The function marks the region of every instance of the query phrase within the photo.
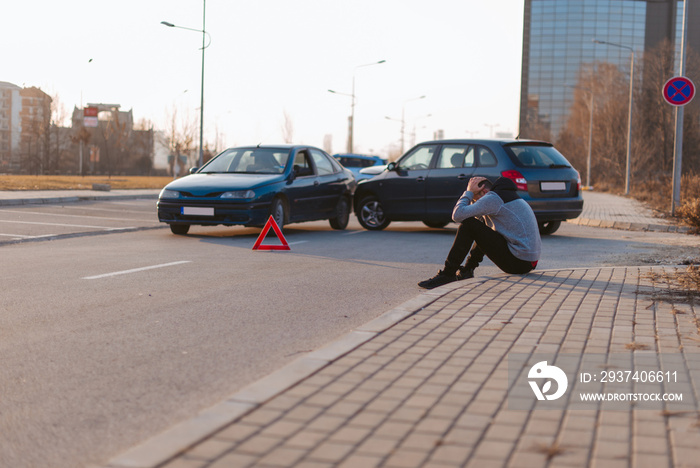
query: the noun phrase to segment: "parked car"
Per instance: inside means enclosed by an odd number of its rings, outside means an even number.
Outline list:
[[[552,234],[559,228],[561,221],[579,216],[583,206],[580,176],[563,155],[548,142],[525,140],[441,140],[424,142],[411,149],[396,162],[388,165],[387,170],[358,184],[355,194],[355,213],[361,225],[368,230],[383,230],[393,221],[421,221],[430,227],[443,227],[449,223],[454,206],[466,188],[469,179],[474,176],[481,176],[493,181],[502,176],[514,180],[518,189],[518,193],[533,209],[542,234]]]
[[[362,180],[374,177],[375,176],[386,170],[387,166],[386,163],[382,165],[378,165],[364,168],[360,169],[359,173]]]
[[[363,172],[363,169],[376,167],[386,165],[388,160],[378,157],[380,156],[372,156],[356,154],[337,154],[333,156],[346,168],[350,170],[358,181],[373,177],[374,176]]]
[[[340,165],[329,155],[316,147],[281,145],[277,146],[259,146],[230,148],[218,155],[193,173],[170,183],[161,191],[157,205],[158,217],[161,222],[167,223],[174,234],[186,234],[191,225],[230,225],[263,226],[271,214],[280,227],[290,223],[328,219],[333,229],[346,229],[352,207],[352,196],[356,183],[351,172]]]

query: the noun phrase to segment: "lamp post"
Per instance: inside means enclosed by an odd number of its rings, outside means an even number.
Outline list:
[[[499,126],[499,124],[485,124],[483,125],[490,128],[490,136],[492,139],[494,134],[493,132],[494,128]]]
[[[415,145],[415,143],[417,135],[417,131],[416,122],[420,120],[425,119],[432,117],[432,114],[427,114],[413,119],[413,129],[411,135],[411,146]],[[427,128],[427,126],[422,126],[421,129]]]
[[[610,42],[593,39],[593,43],[607,45],[624,49],[629,50],[631,59],[630,72],[629,106],[628,115],[627,151],[626,160],[626,173],[625,194],[628,195],[630,190],[631,157],[631,136],[632,120],[633,98],[634,63],[634,49],[631,47]]]
[[[351,115],[349,121],[349,128],[347,148],[347,153],[354,153],[354,132],[355,124],[354,126],[355,116],[355,77],[357,69],[385,63],[387,60],[381,60],[379,61],[370,63],[356,66],[353,71],[352,88],[352,94],[347,94],[339,92],[332,90],[328,90],[330,93],[342,95],[351,97]]]
[[[203,25],[201,30],[180,26],[164,21],[160,23],[168,27],[188,30],[202,33],[202,49],[201,79],[200,102],[200,127],[199,150],[198,168],[203,165],[203,126],[204,104],[204,81],[205,59],[205,50],[211,43],[211,36],[205,31],[206,9],[206,0],[203,0]],[[209,36],[209,43],[206,45],[206,36]]]
[[[405,109],[406,103],[423,99],[427,96],[423,95],[422,96],[415,98],[409,99],[404,101],[402,107],[402,115],[401,120],[402,124],[401,129],[402,138],[401,151],[402,155],[404,153],[405,127]]]
[[[424,95],[419,97],[410,99],[404,101],[402,105],[402,111],[401,120],[385,116],[385,119],[394,121],[401,122],[401,152],[403,155],[405,144],[404,146],[405,138],[405,109],[406,103],[413,101],[424,99],[426,96]]]

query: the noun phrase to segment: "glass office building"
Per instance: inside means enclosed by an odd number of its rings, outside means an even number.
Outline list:
[[[568,117],[575,89],[571,87],[577,84],[582,66],[596,62],[607,62],[615,64],[628,75],[630,70],[630,48],[634,49],[636,61],[640,59],[644,51],[655,47],[666,37],[679,47],[682,29],[683,2],[674,0],[525,0],[520,118],[520,133],[527,138],[527,127],[534,122],[549,130],[552,139],[556,139]],[[698,24],[700,9],[689,3],[688,25]],[[688,44],[696,50],[700,50],[694,44],[700,43],[700,33],[695,35],[690,27],[688,34]],[[617,44],[623,47],[595,43],[594,40]]]

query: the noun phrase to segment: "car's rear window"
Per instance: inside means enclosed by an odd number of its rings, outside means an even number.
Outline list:
[[[346,157],[337,158],[344,167],[358,167],[362,168],[366,167],[370,167],[376,164],[376,161],[373,159],[364,158]]]
[[[518,166],[526,168],[548,168],[571,167],[570,163],[566,159],[562,154],[557,151],[554,147],[545,145],[508,145],[504,147],[513,160]]]

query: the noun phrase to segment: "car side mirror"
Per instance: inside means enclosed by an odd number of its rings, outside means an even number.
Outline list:
[[[396,162],[392,162],[388,164],[386,170],[389,171],[396,171],[398,166]]]
[[[197,167],[192,167],[191,169],[190,167],[189,174],[193,174],[197,172],[199,168]]]

